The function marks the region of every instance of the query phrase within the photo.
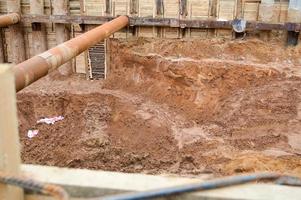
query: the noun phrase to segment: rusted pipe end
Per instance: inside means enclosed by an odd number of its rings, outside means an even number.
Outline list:
[[[129,22],[130,18],[128,15],[121,15],[117,17],[126,17],[128,22]]]
[[[21,16],[17,13],[11,13],[10,15],[11,21],[12,19],[13,24],[17,23],[21,20]]]
[[[127,23],[127,25],[129,25],[130,17],[127,15],[122,15],[117,18],[123,18],[123,21],[124,19]]]
[[[18,23],[21,19],[20,15],[17,13],[11,13],[9,14],[8,14],[0,16],[0,27],[3,27]]]

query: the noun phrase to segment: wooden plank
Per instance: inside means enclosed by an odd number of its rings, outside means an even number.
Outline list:
[[[16,24],[9,26],[9,31],[10,33],[8,39],[8,44],[10,45],[11,53],[13,54],[9,54],[12,56],[11,61],[16,64],[23,62],[26,58],[25,43],[23,35],[23,31],[21,25],[19,24]],[[21,13],[21,7],[20,0],[8,0],[7,3],[7,12],[9,13],[14,12]]]
[[[169,0],[164,0],[164,18],[172,18],[179,19],[180,17],[180,12],[179,14],[180,8],[180,6],[179,1]],[[180,38],[180,29],[178,28],[164,28],[163,35],[163,37],[168,38]]]
[[[110,0],[105,0],[105,14],[109,16],[110,14],[111,16],[112,10],[112,1]]]
[[[243,7],[243,17],[245,20],[256,21],[258,20],[259,10],[259,3],[257,2],[244,2]]]
[[[222,21],[227,20],[231,20],[235,18],[235,16],[236,10],[235,12],[236,5],[236,1],[234,0],[218,0],[218,5],[217,18]],[[232,29],[231,31],[227,30],[217,30],[216,35],[219,37],[231,38],[232,36]]]
[[[208,0],[189,0],[188,3],[188,18],[191,19],[208,19],[209,15],[210,5],[210,1]]]
[[[156,2],[152,0],[139,0],[139,9],[138,16],[141,17],[145,17],[152,18],[156,16],[156,11],[157,9]],[[155,28],[152,26],[150,27],[139,27],[137,32],[138,37],[154,37],[156,36],[155,32],[156,32]],[[162,12],[164,11],[164,8],[162,6],[163,11]],[[162,3],[163,5],[163,1],[159,3]]]
[[[180,7],[179,7],[180,5],[178,1],[170,0],[165,0],[164,3],[164,17],[169,18],[179,18],[179,13]]]
[[[86,13],[85,8],[85,2],[84,4],[85,0],[79,0],[80,8],[80,15],[85,15],[85,11]]]
[[[296,23],[301,22],[301,10],[297,9],[288,9],[288,21]]]
[[[86,56],[87,52],[86,51],[82,53],[75,58],[76,67],[75,68],[75,72],[77,73],[86,74]],[[82,34],[83,33],[75,33],[75,35],[76,37]]]
[[[155,14],[155,18],[163,18],[164,16],[164,0],[155,0],[155,5],[154,3],[155,9],[156,10],[154,16]],[[164,35],[164,28],[160,27],[153,27],[152,30],[153,34],[152,32],[153,37],[157,37],[162,38]]]
[[[137,16],[138,15],[139,7],[139,1],[137,0],[130,0],[130,15],[133,16]]]
[[[69,24],[73,23],[78,24],[102,24],[107,22],[113,19],[115,17],[101,16],[76,16],[56,15],[22,15],[21,21],[22,21],[25,23],[32,23],[36,22],[43,23],[62,23]]]
[[[301,22],[301,2],[296,0],[291,0],[289,3],[288,16],[287,14],[288,21],[292,22],[299,23]],[[287,43],[288,45],[292,45],[296,46],[298,44],[300,33],[295,31],[289,31],[287,35]]]
[[[129,1],[127,0],[112,0],[113,6],[113,16],[118,17],[116,16],[123,15],[128,15],[129,13]],[[127,38],[128,31],[118,31],[113,34],[113,37],[122,38]]]
[[[277,12],[277,8],[275,4],[274,5],[274,0],[263,0],[260,5],[259,8],[259,21],[265,22],[274,23],[278,21]],[[271,36],[270,31],[266,31],[261,33],[260,32],[260,37],[264,40],[269,40]]]
[[[75,58],[75,72],[78,73],[86,74],[87,76],[87,51],[85,51],[79,55]],[[80,0],[80,15],[84,16],[86,13],[85,0]],[[82,34],[82,32],[86,30],[86,25],[82,25],[84,26],[79,26],[79,32],[75,32],[74,35],[76,37]]]
[[[179,28],[164,28],[164,37],[167,38],[180,38],[181,36],[180,37],[180,32]]]
[[[288,20],[287,21],[288,17],[288,10],[289,2],[287,1],[280,1],[280,10],[279,23],[287,22]]]
[[[202,20],[210,18],[209,17],[211,8],[210,7],[210,3],[212,3],[212,1],[206,0],[188,0],[188,14],[187,18],[190,19],[198,19]],[[187,37],[206,38],[208,35],[208,30],[206,29],[194,29],[192,28],[187,31]]]
[[[33,23],[32,26],[32,38],[34,38],[32,41],[32,49],[33,55],[30,56],[30,57],[41,53],[47,50],[47,39],[46,34],[47,36],[46,29],[46,25],[42,23]],[[44,13],[44,0],[43,1],[39,0],[30,0],[30,13],[34,15],[43,15]]]
[[[5,50],[4,45],[5,39],[4,35],[5,36],[3,32],[3,30],[4,29],[0,28],[0,63],[5,63]]]
[[[158,189],[164,187],[169,187],[196,182],[201,179],[196,179],[176,177],[155,176],[151,175],[114,172],[96,170],[60,168],[56,167],[32,165],[22,165],[21,167],[22,172],[39,181],[51,183],[65,187],[71,196],[84,197],[82,196],[93,197],[101,195],[106,195],[130,191],[143,191],[153,189]],[[207,175],[203,176],[207,178]]]
[[[259,13],[259,20],[263,22],[271,22],[275,21],[273,16],[274,14],[274,4],[266,4],[262,3],[260,4]]]
[[[209,18],[216,20],[217,18],[218,2],[218,0],[212,0],[210,1],[209,2],[209,8],[208,12]],[[210,30],[208,30],[208,36],[210,37],[214,37],[216,34],[216,30],[212,29]]]
[[[0,97],[1,95],[0,102],[0,171],[6,173],[10,173],[15,175],[19,175],[20,171],[20,165],[21,161],[20,156],[20,148],[18,130],[17,112],[16,105],[16,99],[15,88],[14,75],[11,69],[10,65],[0,64]],[[19,188],[11,186],[0,185],[0,200],[23,200],[23,191]]]
[[[237,0],[236,3],[236,9],[235,18],[241,19],[243,16],[243,4],[247,2],[243,2],[243,0]]]
[[[40,195],[27,194],[26,196],[25,194],[25,200],[56,200],[52,197]],[[69,198],[69,200],[87,200],[87,198],[76,198],[73,197]]]
[[[248,200],[261,200],[265,199],[282,200],[286,199],[293,200],[299,200],[300,192],[298,188],[268,184],[247,184],[249,185],[244,185],[215,190],[209,190],[205,192],[194,193],[190,193],[183,195],[179,195],[172,197],[160,198],[160,200],[208,200],[235,200],[239,199]],[[51,198],[39,195],[26,195],[25,200],[54,200]],[[71,197],[71,200],[84,200],[88,198],[81,198]]]
[[[281,200],[287,199],[294,200],[300,199],[301,190],[300,187],[293,187],[277,185],[271,183],[267,184],[256,184],[247,184],[229,187],[201,192],[196,193],[193,195],[199,198],[197,199],[213,199],[215,200],[220,199],[235,200],[239,199],[250,200],[261,200],[265,199]],[[193,200],[198,198],[192,198]]]
[[[164,18],[169,18],[178,19],[180,18],[179,13],[180,8],[178,7],[180,6],[179,2],[176,2],[176,3],[172,0],[165,0],[164,3]],[[179,28],[175,26],[171,26],[171,27],[164,28],[163,33],[163,37],[168,38],[180,38],[180,30]]]
[[[105,53],[106,59],[106,64],[105,62],[106,68],[106,79],[107,77],[110,72],[110,55],[111,49],[110,42],[109,40],[105,40],[105,45],[106,49]]]
[[[189,37],[194,38],[206,38],[208,35],[208,29],[197,29],[193,28],[190,30],[190,33]]]
[[[218,5],[218,19],[221,20],[231,20],[235,18],[235,12],[236,4],[235,0],[219,0]]]
[[[113,1],[114,9],[113,14],[114,12],[114,16],[124,15],[128,15],[129,13],[129,1],[127,0],[111,0]]]
[[[159,17],[163,17],[164,13],[164,1],[162,0],[157,0],[155,1],[156,9],[156,16]]]
[[[209,3],[209,8],[210,6],[209,11],[209,16],[213,18],[214,19],[218,18],[217,17],[217,12],[218,8],[217,5],[218,7],[217,3],[218,5],[218,0],[211,0]]]
[[[180,6],[179,10],[180,14],[179,12],[181,18],[183,19],[187,17],[186,16],[188,15],[188,10],[187,8],[188,4],[187,0],[180,0]]]
[[[197,179],[193,178],[189,178],[165,176],[159,176],[139,174],[131,174],[115,172],[96,171],[81,169],[70,169],[31,165],[22,165],[22,171],[37,180],[62,186],[67,190],[71,197],[78,200],[88,198],[102,197],[104,196],[132,191],[143,191],[163,188],[201,182],[209,178],[208,175],[201,176]],[[296,200],[301,196],[301,187],[295,187],[276,185],[271,183],[265,184],[262,183],[258,184],[253,183],[229,187],[192,193],[188,193],[172,197],[160,198],[162,199],[205,200],[215,200],[220,199],[235,200],[239,199],[250,200],[257,200],[268,199],[281,200],[285,199]],[[41,196],[28,195],[26,200],[42,200]]]
[[[70,40],[70,26],[68,26],[65,24],[61,24],[57,23],[58,24],[55,24],[56,44],[58,45],[63,43],[66,41]],[[69,15],[69,0],[53,0],[53,14],[58,15]],[[69,61],[58,68],[58,71],[63,75],[70,75],[72,72],[72,61]]]
[[[95,16],[104,16],[106,11],[106,6],[110,6],[111,9],[111,5],[112,4],[108,5],[106,4],[111,2],[112,1],[100,0],[85,0],[85,5],[86,15]],[[111,10],[110,9],[110,14],[111,12]]]
[[[142,17],[153,17],[155,16],[154,11],[155,10],[154,7],[154,2],[151,0],[140,0],[139,3],[139,16]]]
[[[69,11],[70,15],[80,15],[81,12],[80,7],[80,1],[78,0],[69,0]]]

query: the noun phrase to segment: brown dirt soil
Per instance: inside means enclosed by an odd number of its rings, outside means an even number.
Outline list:
[[[29,163],[130,172],[138,172],[158,174],[167,173],[186,175],[210,174],[214,176],[259,171],[277,171],[301,176],[301,47],[287,48],[277,43],[267,43],[253,39],[244,41],[206,40],[152,40],[142,39],[126,41],[111,39],[109,44],[111,65],[108,79],[104,81],[89,81],[78,75],[56,80],[43,79],[18,93],[18,104],[23,162]],[[43,117],[50,117],[63,114],[65,119],[52,125],[36,124],[37,120]],[[37,129],[41,132],[33,139],[27,138],[26,134],[28,129]]]

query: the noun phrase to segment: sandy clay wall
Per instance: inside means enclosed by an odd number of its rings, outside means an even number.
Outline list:
[[[111,66],[109,75],[106,80],[88,81],[81,76],[74,75],[63,80],[42,79],[18,93],[18,109],[23,162],[58,166],[159,174],[168,173],[196,176],[202,174],[213,176],[259,171],[274,171],[301,175],[301,136],[301,95],[300,46],[288,48],[277,42],[267,43],[257,39],[229,41],[222,39],[193,39],[182,41],[163,39],[140,39],[127,40],[113,39],[109,40]],[[40,124],[36,121],[44,117],[64,115],[65,119],[52,125]],[[39,130],[39,134],[30,140],[27,135],[27,130]]]

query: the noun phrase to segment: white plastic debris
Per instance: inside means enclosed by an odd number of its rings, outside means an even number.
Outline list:
[[[27,136],[29,137],[27,138],[32,138],[36,136],[39,132],[39,130],[28,130]]]
[[[56,116],[58,117],[47,118],[43,118],[37,121],[37,123],[45,123],[49,125],[53,125],[55,122],[63,120],[65,118],[62,116]]]

